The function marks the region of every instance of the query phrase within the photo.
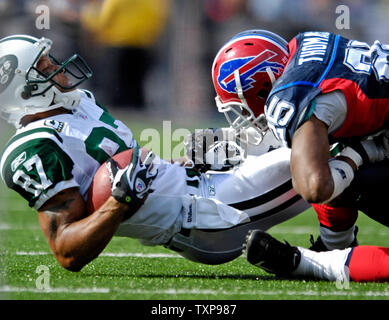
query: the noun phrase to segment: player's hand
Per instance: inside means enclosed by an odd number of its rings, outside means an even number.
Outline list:
[[[374,162],[381,161],[389,157],[389,130],[383,130],[377,134],[362,140],[361,143],[369,157],[369,161],[373,163]]]
[[[385,158],[389,158],[389,130],[385,130],[380,137],[380,142],[383,148],[383,153],[384,151]]]
[[[354,141],[349,145],[355,152],[359,154],[362,160],[362,163],[373,163],[381,161],[389,157],[389,130],[385,130],[375,135],[370,136],[363,139],[359,141]]]
[[[238,154],[243,157],[243,153],[241,149],[236,143],[236,131],[231,128],[207,128],[209,129],[196,130],[196,132],[189,135],[184,139],[184,143],[186,151],[187,158],[193,162],[194,168],[200,171],[213,170],[226,170],[234,165],[232,161],[228,161],[229,158],[234,158]]]
[[[205,129],[197,130],[193,133],[188,135],[184,140],[184,144],[186,152],[186,156],[196,164],[205,164],[205,153],[218,141],[228,140],[226,136],[231,129],[227,128],[209,128]]]
[[[205,154],[205,163],[209,165],[211,170],[215,170],[220,171],[227,170],[239,163],[243,160],[244,151],[238,146],[236,142],[232,141],[221,141],[214,144]]]
[[[111,168],[114,175],[112,186],[112,196],[119,202],[137,206],[143,204],[148,194],[153,191],[150,188],[153,181],[156,177],[159,171],[151,172],[152,162],[155,156],[150,150],[145,158],[141,163],[141,149],[137,146],[134,150],[132,159],[129,165],[123,169],[118,169],[116,163],[111,160]]]

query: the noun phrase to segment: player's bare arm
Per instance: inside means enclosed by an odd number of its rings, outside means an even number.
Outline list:
[[[79,271],[88,263],[97,257],[106,246],[114,234],[120,223],[123,219],[128,208],[127,204],[121,204],[111,197],[107,201],[104,205],[89,216],[86,216],[86,209],[85,202],[77,188],[71,188],[61,192],[48,201],[39,211],[39,220],[41,227],[56,258],[62,266],[71,271]]]
[[[295,133],[292,141],[291,162],[291,169],[293,186],[298,193],[307,201],[313,203],[321,202],[328,199],[332,193],[333,189],[333,183],[330,170],[328,166],[329,154],[329,147],[327,126],[313,115],[309,120],[304,123]]]
[[[329,150],[328,129],[325,123],[313,116],[308,120],[295,132],[292,142],[291,163],[291,169],[293,185],[296,191],[307,201],[313,203],[320,203],[329,199],[333,193],[334,189],[334,183],[328,161],[330,157]],[[348,157],[341,156],[336,158],[348,163],[355,172],[356,168],[356,164]]]

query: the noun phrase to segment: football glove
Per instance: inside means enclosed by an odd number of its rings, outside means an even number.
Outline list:
[[[205,162],[209,167],[210,170],[223,171],[227,170],[240,163],[243,159],[243,150],[238,146],[236,142],[232,141],[221,141],[216,143],[204,154]]]
[[[128,166],[123,169],[118,169],[115,161],[111,159],[109,160],[113,176],[113,180],[111,189],[112,195],[118,202],[125,203],[135,207],[142,205],[146,199],[147,195],[153,191],[150,188],[153,181],[156,177],[159,171],[151,172],[152,166],[152,162],[155,156],[150,150],[141,164],[141,150],[138,146],[134,148],[132,159]]]
[[[389,157],[389,131],[385,130],[378,133],[378,134],[367,137],[359,141],[355,141],[351,142],[348,146],[354,150],[361,157],[362,161],[358,166],[363,163],[373,163],[384,160],[384,159]]]
[[[189,135],[184,139],[184,143],[186,151],[186,155],[193,163],[194,168],[202,172],[209,170],[218,170],[223,171],[229,169],[241,161],[244,155],[243,149],[235,142],[236,138],[236,131],[231,128],[207,128],[209,129],[196,130],[196,132]]]

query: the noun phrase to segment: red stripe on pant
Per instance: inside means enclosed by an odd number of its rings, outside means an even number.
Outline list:
[[[350,229],[355,223],[357,219],[358,215],[358,210],[355,208],[337,207],[333,207],[323,204],[312,204],[313,207],[317,214],[319,220],[322,225],[336,232],[339,231],[344,231]]]
[[[349,268],[350,280],[358,282],[378,282],[389,281],[389,248],[373,246],[358,246],[353,249],[349,262]]]

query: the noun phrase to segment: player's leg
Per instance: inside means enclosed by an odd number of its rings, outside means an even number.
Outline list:
[[[289,163],[290,150],[283,148],[258,157],[248,157],[242,164],[231,170],[224,172],[209,171],[200,177],[195,175],[191,184],[198,184],[197,188],[191,193],[195,195],[184,203],[185,212],[183,218],[183,228],[180,233],[173,237],[168,246],[190,260],[210,264],[218,264],[232,260],[241,254],[246,235],[249,230],[258,229],[264,230],[293,217],[307,209],[309,205],[299,197],[293,189],[291,182]]]
[[[378,282],[389,281],[389,248],[374,246],[359,246],[340,250],[333,250],[325,252],[316,252],[303,248],[298,248],[301,254],[301,259],[299,264],[293,272],[292,275],[309,276],[319,279],[334,281],[338,280],[343,281],[368,282]]]
[[[333,206],[324,204],[313,204],[320,223],[320,236],[310,249],[317,251],[321,251],[351,247],[358,245],[356,234],[357,230],[354,225],[358,216],[358,210],[363,212],[373,219],[389,227],[389,216],[383,213],[382,207],[386,205],[386,187],[389,180],[389,161],[385,160],[380,162],[361,167],[356,174],[352,183],[337,200],[337,206]]]
[[[345,267],[345,263],[351,248],[340,250],[335,250],[323,252],[316,252],[308,249],[292,246],[287,243],[282,243],[267,233],[261,230],[254,230],[248,234],[245,251],[248,262],[263,269],[268,272],[281,276],[298,277],[312,278],[325,280],[338,281],[348,281],[349,279]]]
[[[184,257],[190,260],[206,264],[220,264],[233,260],[242,254],[242,246],[246,235],[251,226],[248,215],[245,212],[229,206],[216,198],[209,196],[215,194],[215,185],[213,177],[218,173],[201,174],[194,170],[187,169],[187,194],[182,197],[182,209],[181,230],[172,237],[164,246],[177,252]],[[222,177],[227,177],[222,172],[217,180]]]
[[[389,216],[383,208],[387,208],[387,189],[389,178],[389,159],[384,160],[384,161],[361,168],[355,177],[355,180],[350,187],[354,188],[358,190],[356,200],[356,205],[359,210],[374,220],[388,227],[389,227]],[[349,198],[354,196],[352,194],[353,190],[351,188],[346,194]]]
[[[362,246],[340,250],[334,250],[323,252],[317,252],[307,249],[299,247],[294,247],[286,243],[282,243],[265,232],[260,230],[256,230],[249,233],[247,240],[245,251],[247,259],[250,263],[259,267],[271,273],[284,276],[309,277],[325,280],[334,281],[363,281],[367,282],[380,281],[389,281],[389,248],[373,246]]]
[[[382,281],[389,281],[389,248],[373,246],[361,246],[353,248],[348,261],[348,265],[350,277],[351,280],[356,281],[373,281],[377,282]]]
[[[313,207],[319,219],[319,225],[320,235],[312,245],[310,249],[316,251],[323,251],[337,249],[341,249],[358,245],[356,234],[358,229],[355,225],[358,215],[358,210],[354,207],[335,207],[324,204],[312,204]]]
[[[249,156],[242,164],[227,172],[210,174],[204,182],[206,190],[211,191],[205,196],[216,199],[236,209],[244,211],[249,215],[251,220],[262,220],[261,230],[266,230],[271,227],[295,216],[310,207],[294,190],[292,186],[291,179],[289,162],[290,154],[290,150],[285,148],[280,148],[260,156]]]

